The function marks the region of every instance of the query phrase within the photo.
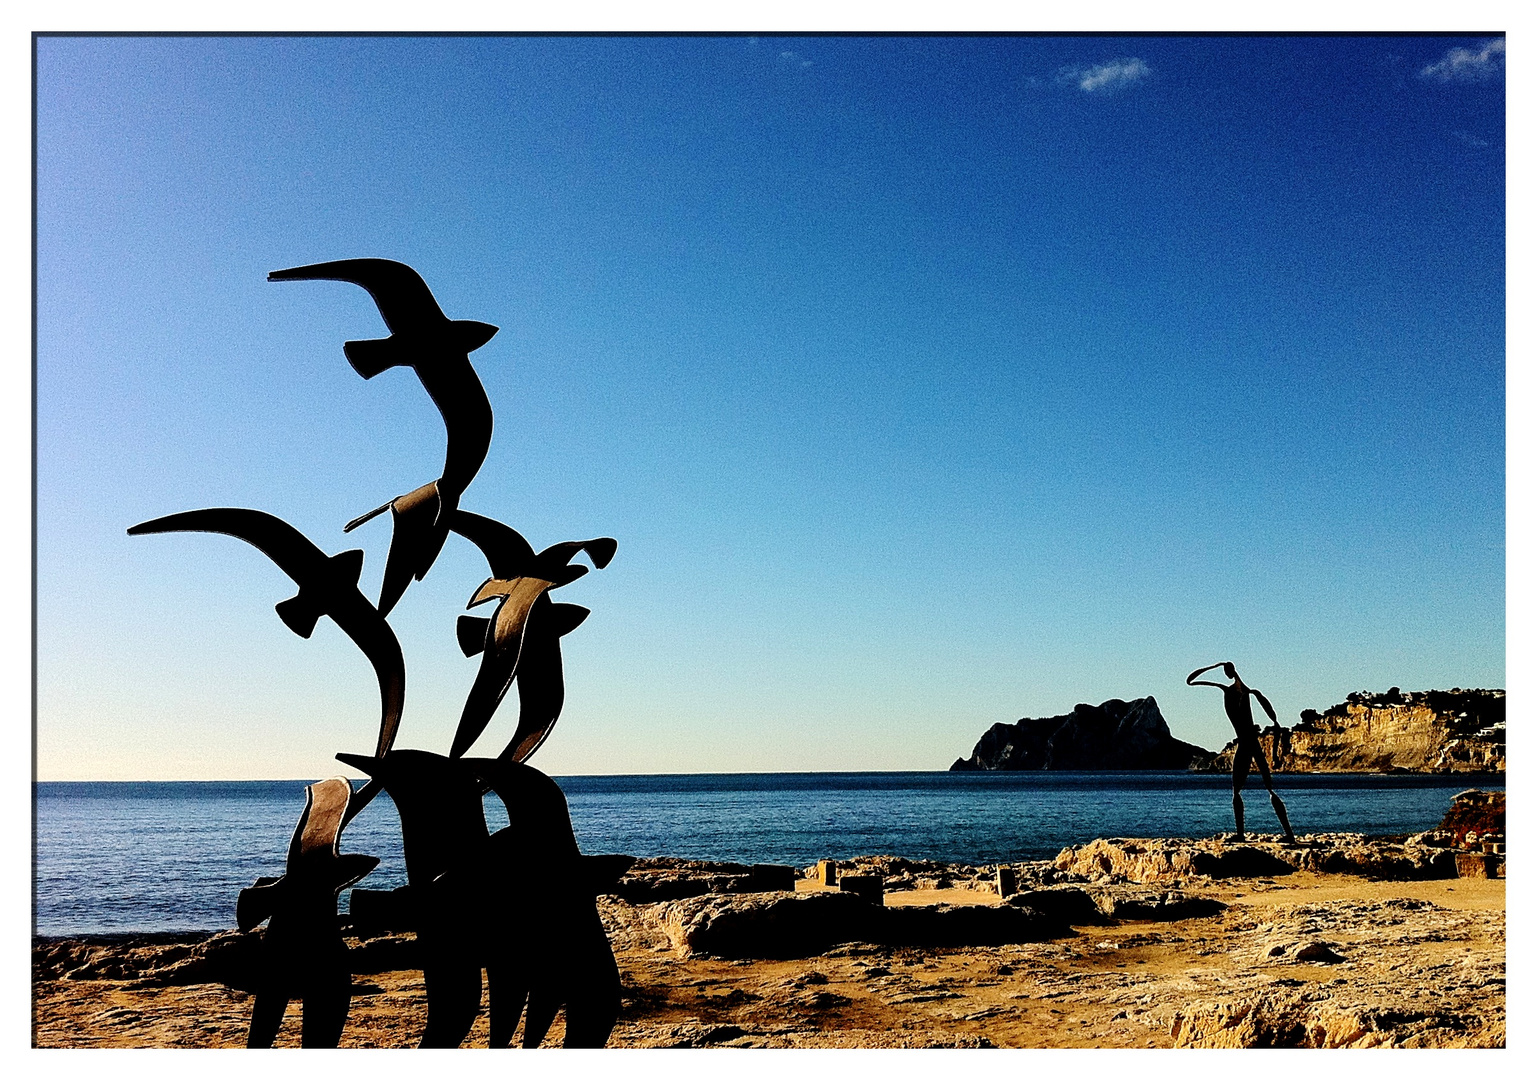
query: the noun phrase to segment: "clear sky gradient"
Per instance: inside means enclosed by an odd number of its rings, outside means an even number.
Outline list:
[[[42,38],[37,47],[37,754],[40,779],[315,777],[341,771],[332,754],[373,748],[379,697],[364,657],[328,620],[302,641],[271,610],[294,586],[253,547],[208,533],[128,538],[128,524],[197,506],[250,506],[283,516],[329,552],[365,547],[364,590],[375,597],[391,530],[384,519],[343,535],[346,520],[439,475],[445,438],[438,413],[409,369],[360,380],[340,346],[386,332],[366,292],[344,282],[266,283],[267,271],[322,260],[377,255],[418,268],[448,315],[502,328],[473,358],[497,414],[491,453],[462,505],[515,526],[537,546],[603,534],[619,539],[615,562],[560,592],[594,613],[565,643],[568,705],[535,764],[550,773],[947,768],[992,723],[1153,693],[1178,737],[1217,748],[1230,736],[1217,693],[1183,686],[1191,668],[1230,658],[1288,721],[1360,689],[1505,685],[1504,42],[1475,37],[1055,37]],[[399,745],[445,752],[478,663],[458,653],[453,622],[487,572],[478,550],[457,537],[391,614],[410,672]],[[517,720],[510,700],[475,750],[497,752]]]

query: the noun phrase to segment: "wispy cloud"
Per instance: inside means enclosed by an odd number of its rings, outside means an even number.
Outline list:
[[[1467,146],[1479,149],[1489,148],[1490,144],[1488,141],[1473,134],[1462,131],[1457,131],[1453,134],[1460,142]]]
[[[1147,64],[1138,58],[1121,58],[1089,67],[1067,67],[1060,70],[1058,82],[1075,85],[1086,93],[1110,93],[1132,85],[1147,77],[1152,72]]]
[[[809,67],[813,65],[813,61],[805,59],[797,53],[793,51],[781,51],[779,55],[781,62],[803,68]]]
[[[1460,47],[1451,49],[1441,59],[1422,68],[1420,72],[1421,77],[1444,82],[1478,82],[1491,80],[1502,76],[1505,68],[1505,38],[1495,38],[1487,41],[1477,50]]]

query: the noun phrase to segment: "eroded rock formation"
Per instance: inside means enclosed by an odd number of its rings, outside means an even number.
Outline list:
[[[970,757],[957,759],[949,771],[984,770],[1177,770],[1209,767],[1214,755],[1209,750],[1173,738],[1153,696],[1132,700],[1110,699],[1097,706],[1078,704],[1069,714],[1040,718],[1023,718],[1013,724],[995,724],[980,738]]]
[[[1261,730],[1260,741],[1274,772],[1350,772],[1503,773],[1505,769],[1505,694],[1503,690],[1460,689],[1403,693],[1396,686],[1383,694],[1357,692],[1323,712],[1303,710],[1298,724],[1290,728],[1275,724]],[[1218,772],[1231,769],[1236,739],[1220,752],[1209,767]]]

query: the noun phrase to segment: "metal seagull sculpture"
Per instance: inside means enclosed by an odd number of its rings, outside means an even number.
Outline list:
[[[567,800],[557,784],[534,767],[502,759],[465,758],[461,762],[504,802],[510,825],[491,835],[478,883],[485,892],[473,915],[483,920],[479,936],[484,944],[490,1019],[489,1043],[494,1048],[508,1046],[526,1004],[523,1047],[539,1046],[559,1009],[566,1009],[564,1047],[604,1047],[618,1016],[621,996],[619,973],[595,903],[595,895],[609,891],[636,860],[629,855],[581,855],[571,825]]]
[[[441,477],[350,521],[343,530],[349,532],[388,509],[392,513],[394,529],[380,593],[379,613],[388,615],[413,578],[421,580],[433,564],[447,536],[449,517],[486,457],[494,422],[486,393],[467,356],[488,341],[499,328],[474,320],[448,320],[418,272],[403,263],[385,259],[363,258],[327,262],[270,272],[268,281],[333,280],[354,283],[368,290],[391,333],[388,338],[345,342],[344,352],[354,369],[367,380],[395,366],[411,366],[442,415],[447,432],[447,449]]]
[[[489,837],[482,800],[482,782],[464,763],[424,751],[402,748],[380,758],[341,753],[337,759],[364,772],[387,790],[400,817],[402,848],[411,900],[407,904],[411,926],[416,933],[427,998],[427,1018],[419,1046],[426,1048],[457,1048],[468,1034],[479,1011],[484,948],[477,929],[477,869],[487,864]]]
[[[128,535],[190,531],[219,533],[234,536],[255,546],[300,586],[298,594],[275,605],[278,615],[295,634],[309,639],[320,616],[329,616],[365,654],[375,670],[381,697],[381,722],[374,756],[381,757],[393,746],[402,713],[405,689],[405,666],[400,644],[385,618],[357,588],[365,553],[355,548],[330,557],[289,523],[266,512],[242,508],[209,508],[168,515],[129,527]],[[352,799],[343,824],[352,819],[380,789],[371,782]]]
[[[278,878],[260,878],[254,886],[240,891],[236,908],[237,926],[246,933],[270,917],[268,928],[262,939],[248,1047],[264,1048],[272,1046],[291,998],[302,1000],[301,1046],[335,1048],[339,1043],[351,1001],[351,977],[347,951],[337,919],[337,893],[370,873],[381,861],[375,856],[338,853],[338,841],[354,791],[346,779],[337,777],[307,786],[305,807],[291,841],[284,875]]]
[[[618,546],[612,538],[565,542],[536,553],[520,533],[498,521],[458,509],[449,518],[449,528],[475,543],[487,558],[492,574],[469,599],[469,608],[497,599],[499,603],[492,617],[460,616],[457,627],[459,645],[466,656],[482,655],[481,666],[465,703],[449,756],[462,757],[483,731],[514,680],[518,680],[521,709],[518,727],[503,757],[522,762],[536,750],[556,721],[565,697],[558,639],[576,628],[591,612],[582,606],[552,602],[547,593],[586,574],[587,567],[569,561],[584,550],[598,570],[608,566]]]

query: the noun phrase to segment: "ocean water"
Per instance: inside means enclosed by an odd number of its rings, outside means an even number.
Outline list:
[[[1053,857],[1061,848],[1103,836],[1205,836],[1233,829],[1229,777],[1180,773],[933,773],[924,772],[557,777],[567,796],[576,835],[583,852],[807,865],[817,859],[880,853],[977,864]],[[304,781],[160,783],[40,783],[36,785],[35,932],[42,935],[227,929],[233,926],[236,893],[260,876],[281,874],[289,840],[304,803]],[[1432,828],[1456,791],[1473,786],[1504,790],[1504,776],[1290,775],[1275,777],[1296,833],[1337,831],[1395,835]],[[383,861],[362,885],[387,889],[405,883],[398,819],[388,796],[381,796],[348,827],[341,850],[377,855]],[[1279,829],[1263,788],[1252,777],[1245,798],[1249,831],[1268,832]],[[494,830],[509,823],[499,799],[486,797],[487,824]]]

